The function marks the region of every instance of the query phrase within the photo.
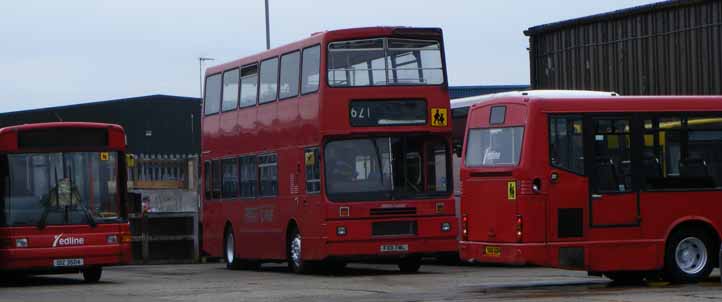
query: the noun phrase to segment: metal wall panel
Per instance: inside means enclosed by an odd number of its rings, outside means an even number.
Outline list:
[[[525,32],[530,38],[530,56],[531,84],[534,89],[576,89],[614,91],[624,95],[722,95],[722,0],[692,1],[674,1],[653,7],[610,14],[606,17],[601,15],[533,28]]]

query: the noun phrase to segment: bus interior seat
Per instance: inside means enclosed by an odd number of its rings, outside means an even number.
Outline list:
[[[618,181],[616,170],[614,163],[612,159],[608,157],[597,157],[595,167],[597,178],[597,189],[600,191],[618,191]]]

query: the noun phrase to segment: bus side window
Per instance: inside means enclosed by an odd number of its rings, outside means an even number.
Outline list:
[[[211,189],[212,183],[212,174],[211,165],[210,161],[206,161],[204,164],[204,189],[206,201],[212,199]]]
[[[304,48],[302,56],[301,87],[301,93],[305,94],[317,91],[319,86],[320,60],[320,45]]]
[[[306,148],[304,152],[306,187],[306,193],[311,194],[315,194],[319,193],[321,188],[320,173],[320,166],[319,147],[314,147],[312,148]]]
[[[582,120],[581,116],[557,116],[555,117],[550,117],[550,143],[550,161],[552,166],[564,169],[584,176],[584,168]]]
[[[212,199],[220,199],[221,197],[221,173],[222,173],[219,160],[213,160],[211,166],[212,164],[212,179],[211,183],[212,191]]]
[[[240,174],[240,196],[243,198],[252,198],[256,197],[257,187],[258,189],[257,178],[257,165],[255,156],[245,156],[240,158]]]
[[[643,167],[644,185],[647,190],[680,189],[722,188],[722,116],[692,116],[686,119],[679,117],[663,117],[651,118],[644,121],[644,145],[642,161]]]
[[[278,191],[277,168],[277,158],[276,154],[268,154],[264,155],[258,155],[258,167],[260,183],[259,196],[264,197],[276,196]]]
[[[205,115],[209,115],[218,113],[220,109],[221,105],[221,74],[214,74],[216,75],[209,76],[206,80],[204,102],[204,111]]]
[[[278,58],[273,58],[261,62],[260,75],[260,88],[259,103],[266,103],[274,101],[277,99],[278,85]]]
[[[237,159],[233,158],[234,159],[226,159],[222,160],[222,198],[234,198],[238,197],[238,190],[239,186],[238,177],[238,164]]]

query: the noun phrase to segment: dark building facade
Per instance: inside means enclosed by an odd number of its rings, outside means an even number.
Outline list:
[[[0,127],[31,123],[67,121],[97,122],[119,124],[125,129],[128,140],[128,153],[165,155],[176,154],[199,154],[200,146],[200,111],[201,101],[197,98],[162,95],[152,95],[130,98],[30,110],[4,113],[0,113]]]
[[[625,95],[722,95],[722,0],[678,0],[655,3],[566,21],[532,27],[524,32],[529,38],[531,84],[533,89],[571,89],[612,91]]]

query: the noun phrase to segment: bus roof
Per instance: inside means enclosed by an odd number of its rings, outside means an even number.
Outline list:
[[[585,98],[602,97],[617,96],[617,94],[613,92],[590,91],[582,90],[529,90],[527,91],[513,91],[477,96],[462,98],[451,100],[451,109],[469,107],[475,104],[488,101],[505,98],[521,97],[534,98]]]
[[[228,62],[218,65],[210,67],[206,70],[206,76],[214,74],[236,67],[246,65],[266,59],[281,55],[298,49],[321,43],[324,40],[332,40],[342,38],[347,36],[361,38],[399,34],[420,34],[431,35],[441,37],[442,33],[441,28],[427,27],[382,26],[370,27],[352,28],[332,30],[317,32],[313,33],[308,37],[250,55]]]
[[[25,124],[6,127],[0,128],[0,134],[15,131],[34,130],[56,128],[114,128],[118,130],[123,131],[123,129],[120,125],[103,123],[83,122],[50,122],[46,123],[41,123]]]

